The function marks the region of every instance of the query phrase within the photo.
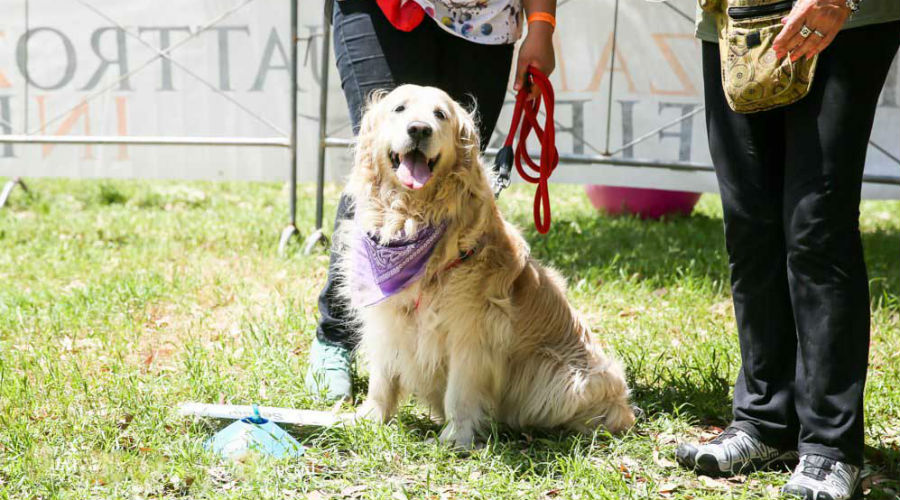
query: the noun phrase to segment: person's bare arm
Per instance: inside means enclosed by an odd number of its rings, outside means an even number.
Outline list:
[[[525,83],[525,74],[527,66],[532,65],[549,76],[555,68],[555,57],[552,39],[554,28],[549,22],[538,21],[530,24],[524,41],[519,49],[514,88],[517,92]],[[522,0],[527,19],[528,15],[538,12],[544,12],[554,16],[556,12],[556,0]],[[537,95],[537,90],[532,89],[532,99]]]

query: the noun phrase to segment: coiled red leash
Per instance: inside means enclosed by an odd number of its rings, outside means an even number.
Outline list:
[[[494,169],[497,179],[494,188],[497,197],[508,185],[513,162],[519,174],[526,181],[537,185],[533,209],[535,227],[540,234],[547,234],[551,224],[551,211],[548,184],[549,179],[559,162],[559,156],[555,143],[555,132],[554,111],[555,99],[553,87],[546,75],[533,66],[529,66],[527,71],[531,84],[537,87],[541,93],[532,101],[527,101],[531,88],[527,85],[522,87],[517,94],[511,126],[503,147],[498,153],[495,162]],[[527,138],[533,130],[540,145],[540,161],[536,164],[529,155],[527,149]],[[543,128],[538,122],[538,112],[543,101],[545,108],[545,119]],[[514,150],[513,143],[518,128],[520,137]]]

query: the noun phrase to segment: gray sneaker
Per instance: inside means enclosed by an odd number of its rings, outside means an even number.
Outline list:
[[[315,397],[327,401],[352,400],[352,378],[351,374],[352,358],[352,353],[341,345],[327,343],[314,339],[311,345],[309,355],[309,367],[304,380],[305,389]]]
[[[802,456],[790,479],[781,490],[784,495],[811,500],[846,500],[854,498],[861,498],[860,483],[860,471],[858,467],[843,463],[823,456],[809,454]]]
[[[717,477],[734,475],[755,470],[759,470],[786,463],[797,462],[797,451],[785,451],[770,447],[743,431],[733,427],[729,427],[721,434],[709,442],[698,446],[686,443],[680,444],[676,450],[676,459],[683,467],[694,470],[706,475]]]

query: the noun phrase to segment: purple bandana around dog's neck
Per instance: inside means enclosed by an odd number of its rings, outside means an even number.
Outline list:
[[[376,239],[358,227],[352,243],[352,272],[351,283],[352,300],[364,306],[373,305],[403,290],[420,278],[424,272],[427,262],[446,229],[446,222],[436,227],[425,227],[420,229],[410,238],[401,237],[386,244],[379,243]]]

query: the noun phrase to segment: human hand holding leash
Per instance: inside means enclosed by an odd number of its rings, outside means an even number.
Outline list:
[[[555,68],[555,56],[552,38],[555,27],[555,20],[556,0],[525,0],[523,4],[528,15],[528,32],[519,49],[514,89],[517,93],[522,87],[531,84],[527,79],[527,68],[532,65],[546,75],[550,75]],[[540,94],[540,90],[531,86],[529,100],[533,100]]]
[[[799,0],[792,10],[790,14],[783,19],[784,28],[776,38],[773,47],[777,57],[781,59],[790,54],[792,63],[804,57],[811,58],[820,53],[832,42],[852,12],[845,0]]]

